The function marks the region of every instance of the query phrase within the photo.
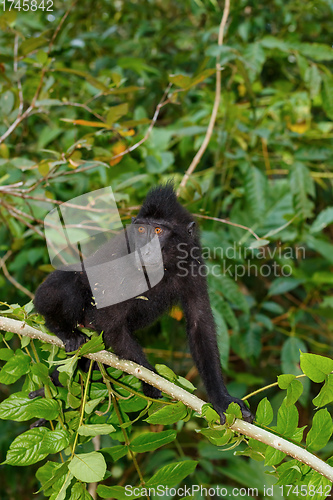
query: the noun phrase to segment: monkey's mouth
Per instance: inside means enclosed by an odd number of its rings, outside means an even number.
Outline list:
[[[145,262],[143,265],[141,262],[137,263],[137,269],[141,271],[144,270],[157,270],[163,267],[163,263],[159,261],[157,262]]]
[[[138,253],[135,258],[136,268],[137,266],[138,270],[142,271],[142,269],[153,270],[151,271],[156,270],[160,268],[163,268],[163,263],[162,259],[158,256],[154,255],[141,254],[141,256],[140,257]]]

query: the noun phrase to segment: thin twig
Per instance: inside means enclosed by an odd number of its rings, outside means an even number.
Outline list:
[[[77,0],[75,0],[69,8],[65,13],[62,18],[57,27],[55,30],[48,47],[48,51],[47,54],[49,55],[51,51],[52,47],[57,36],[62,27],[63,24],[68,16],[70,12],[73,8],[77,2]]]
[[[57,104],[55,105],[60,106],[70,106],[77,107],[81,108],[85,110],[94,116],[100,121],[106,123],[106,119],[102,116],[95,112],[88,106],[85,104],[78,103],[67,101],[65,102],[60,102]]]
[[[169,93],[172,85],[173,84],[169,83],[160,101],[155,110],[153,117],[144,137],[139,141],[122,152],[112,157],[109,161],[116,159],[123,156],[128,153],[133,151],[139,147],[143,143],[148,139],[156,122],[160,112],[161,108],[170,102]],[[66,173],[71,173],[70,171]]]
[[[200,161],[208,145],[212,135],[215,123],[220,102],[221,92],[221,75],[220,54],[218,54],[216,64],[216,82],[214,103],[208,127],[202,144],[184,175],[176,194],[179,195],[181,191],[185,186],[189,178],[190,177]],[[218,45],[219,47],[223,45],[223,40],[224,32],[230,9],[230,0],[225,0],[225,4],[222,18],[219,29],[218,40]]]
[[[12,251],[10,249],[5,255],[3,258],[0,258],[0,265],[6,278],[18,289],[25,294],[32,300],[34,299],[34,294],[18,282],[17,283],[16,279],[11,276],[5,264],[6,260],[12,255]]]
[[[233,226],[246,230],[252,234],[257,240],[261,240],[263,238],[261,238],[250,228],[246,226],[233,222],[229,221],[225,219],[208,216],[203,215],[199,214],[192,214],[195,216],[201,218],[215,221],[220,222]]]
[[[17,33],[15,36],[14,47],[14,62],[13,66],[14,72],[17,76],[17,82],[19,98],[19,103],[18,116],[22,115],[24,103],[22,87],[21,80],[18,76],[18,42],[19,38]]]
[[[268,151],[267,145],[267,141],[266,139],[262,137],[261,140],[265,166],[267,175],[268,176],[270,175],[271,169]]]
[[[53,199],[34,196],[25,194],[24,190],[18,191],[11,191],[7,189],[3,189],[0,186],[0,192],[3,191],[7,194],[11,196],[18,197],[24,199],[30,199],[36,201],[45,203],[50,204],[63,205],[61,204],[66,203],[66,207],[70,208],[74,208],[80,210],[99,213],[105,213],[105,210],[92,207],[93,206],[86,206],[73,204],[69,202],[65,202]]]
[[[45,69],[42,69],[41,77],[38,86],[31,103],[29,107],[23,113],[18,115],[16,119],[3,135],[0,138],[0,144],[5,141],[24,119],[28,117],[32,112],[34,110],[36,101],[40,93],[42,86],[44,78],[45,73]]]
[[[35,221],[33,217],[23,212],[21,213],[25,215],[23,215],[14,207],[10,205],[9,205],[2,201],[1,205],[5,207],[8,212],[8,213],[28,227],[42,238],[45,239],[45,237],[42,231],[37,227],[33,225],[26,221],[24,217],[29,217],[30,219]]]

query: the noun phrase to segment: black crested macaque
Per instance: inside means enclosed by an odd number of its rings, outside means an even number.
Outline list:
[[[88,326],[103,334],[105,346],[112,348],[115,354],[121,358],[131,360],[154,371],[133,335],[135,331],[151,324],[174,305],[179,304],[183,309],[187,324],[187,334],[192,355],[203,381],[210,401],[221,417],[221,423],[225,421],[224,413],[231,402],[235,402],[240,406],[244,420],[252,422],[253,416],[243,401],[229,395],[223,380],[216,337],[216,329],[208,295],[206,278],[197,271],[203,263],[198,230],[190,213],[179,204],[172,183],[154,188],[150,191],[137,216],[129,227],[140,233],[145,233],[148,228],[158,235],[163,259],[164,275],[160,282],[138,297],[134,297],[119,303],[96,309],[86,272],[54,270],[37,290],[34,302],[36,310],[45,317],[47,327],[63,341],[67,352],[76,351],[86,340],[86,336],[78,329],[78,325]],[[157,398],[162,395],[159,390],[143,382],[143,391],[148,397]],[[102,252],[108,253],[106,243]],[[112,275],[109,281],[112,288]]]

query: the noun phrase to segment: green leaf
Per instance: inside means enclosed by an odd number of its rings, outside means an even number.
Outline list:
[[[83,71],[73,69],[69,68],[54,68],[54,71],[62,72],[72,74],[79,76],[83,78],[93,86],[101,90],[107,94],[113,93],[111,88],[110,90],[106,85],[90,75],[90,74]]]
[[[279,479],[277,483],[275,484],[280,485],[290,485],[294,483],[301,478],[302,474],[300,467],[298,466],[296,461],[291,460],[291,461],[286,462],[277,467],[277,471],[279,474]]]
[[[289,52],[291,48],[291,44],[275,37],[270,35],[266,35],[260,42],[263,47],[269,49],[275,49],[279,50],[283,52]]]
[[[102,332],[99,336],[95,336],[90,339],[87,343],[83,344],[80,348],[79,354],[83,356],[83,355],[91,353],[95,353],[105,349],[105,347],[103,341]]]
[[[108,435],[111,433],[116,431],[116,430],[113,425],[109,424],[91,424],[89,425],[81,425],[78,430],[79,435],[86,436]]]
[[[210,295],[211,301],[212,306],[219,310],[222,315],[224,319],[228,324],[234,333],[237,333],[239,330],[239,325],[238,320],[234,312],[227,301],[220,295],[218,290],[214,293],[213,289]]]
[[[298,400],[301,395],[303,391],[303,386],[302,384],[299,380],[296,379],[292,380],[287,389],[286,404],[287,407],[292,405]]]
[[[213,424],[220,421],[220,417],[218,413],[216,411],[211,405],[207,403],[203,405],[201,410],[202,414],[203,417],[207,420],[209,424]]]
[[[196,387],[188,380],[181,376],[177,376],[176,384],[180,386],[186,390],[187,391],[192,393],[193,392],[196,390]]]
[[[111,457],[114,462],[118,460],[124,456],[128,453],[128,447],[124,445],[117,445],[115,446],[103,448],[100,450],[102,453],[106,453],[111,456]]]
[[[267,180],[267,179],[259,169],[250,165],[246,170],[245,173],[244,183],[246,200],[247,200],[248,207],[252,215],[255,220],[260,220],[264,215],[266,211]]]
[[[251,323],[248,327],[246,332],[245,341],[245,346],[247,354],[250,356],[258,357],[261,351],[262,346],[261,339],[262,328],[258,324]]]
[[[102,397],[90,400],[86,402],[85,407],[85,411],[87,414],[91,414],[98,405],[104,398],[104,396],[102,396]]]
[[[34,418],[44,418],[48,420],[53,420],[58,416],[60,409],[56,400],[44,398],[40,398],[30,399],[25,392],[20,393],[15,393],[1,403],[0,404],[0,418],[4,420],[24,421]]]
[[[193,460],[185,460],[185,461],[173,463],[167,465],[158,470],[146,483],[146,487],[151,487],[154,485],[166,485],[170,487],[174,486],[178,484],[195,470],[196,466],[198,462]]]
[[[268,296],[278,295],[282,295],[298,287],[302,282],[301,280],[285,277],[287,278],[278,278],[274,280],[271,284],[268,292]]]
[[[165,365],[160,364],[156,364],[155,366],[157,373],[168,380],[172,382],[174,382],[177,380],[177,376],[170,368]]]
[[[42,466],[37,470],[36,476],[39,481],[42,485],[42,489],[46,491],[63,475],[67,474],[68,470],[68,463],[63,464],[49,461]]]
[[[233,402],[228,405],[228,409],[224,412],[226,417],[226,424],[229,426],[233,424],[236,418],[242,419],[242,415],[240,407],[237,403]]]
[[[318,238],[314,238],[312,235],[308,234],[306,237],[306,242],[309,247],[320,254],[327,259],[327,261],[333,264],[333,245],[330,243],[326,241],[322,240]]]
[[[115,462],[126,455],[127,455],[128,451],[128,446],[122,445],[124,444],[120,444],[116,446],[111,446],[107,448],[103,448],[99,451],[102,453],[107,453],[112,459]]]
[[[169,82],[174,84],[175,85],[184,89],[190,86],[191,84],[192,79],[190,76],[179,74],[170,74],[169,77]]]
[[[266,466],[270,466],[278,464],[285,458],[286,454],[281,451],[274,448],[270,446],[267,446],[267,449],[265,453],[265,464]]]
[[[186,417],[187,413],[187,407],[180,401],[175,404],[165,406],[148,417],[145,421],[151,424],[158,424],[169,425],[177,422],[182,419]]]
[[[324,385],[321,389],[318,395],[312,401],[315,406],[320,407],[324,406],[332,402],[333,402],[333,374],[329,374],[326,379]]]
[[[298,411],[295,405],[287,406],[285,400],[284,400],[278,411],[277,421],[277,425],[276,429],[278,433],[279,433],[283,436],[291,438],[295,432],[297,428],[299,416]]]
[[[313,64],[307,68],[305,72],[304,79],[305,82],[310,92],[310,96],[313,98],[317,96],[319,94],[322,80],[321,79],[321,74],[318,69],[317,65]]]
[[[99,484],[97,488],[97,493],[101,498],[123,500],[132,500],[138,498],[138,494],[133,493],[134,487],[130,486],[129,484],[127,488],[121,486],[107,486]],[[142,491],[144,491],[144,487],[139,487]]]
[[[291,381],[295,379],[295,375],[291,374],[286,374],[278,376],[278,384],[279,388],[283,390],[288,388],[289,384],[290,386]]]
[[[62,450],[66,448],[69,444],[69,434],[64,430],[55,430],[49,432],[44,436],[41,444],[40,453],[51,454],[57,453]]]
[[[86,488],[86,485],[80,482],[76,482],[71,489],[71,491],[70,500],[92,500],[92,497]]]
[[[2,368],[0,374],[0,383],[7,385],[9,385],[15,382],[23,375],[27,374],[30,369],[30,364],[31,360],[29,356],[23,353],[19,353],[10,358],[7,362]]]
[[[212,310],[216,326],[217,336],[217,341],[219,349],[219,353],[222,367],[227,370],[228,364],[230,346],[230,342],[228,329],[223,317],[222,313],[216,307],[212,306]]]
[[[260,425],[267,426],[272,422],[273,418],[273,412],[271,404],[268,400],[266,396],[265,398],[260,401],[257,408],[256,415],[256,422]]]
[[[42,160],[38,165],[38,170],[40,174],[44,177],[48,174],[50,169],[50,165],[48,161]]]
[[[210,442],[216,446],[223,446],[229,443],[229,442],[234,435],[234,434],[231,429],[217,430],[208,428],[206,429],[202,429],[201,432],[204,436],[208,438]]]
[[[47,106],[56,106],[63,105],[63,103],[61,100],[57,99],[42,99],[36,101],[36,107]]]
[[[320,43],[296,43],[292,46],[302,53],[302,54],[316,61],[328,61],[333,60],[333,50],[331,46],[326,44]]]
[[[322,356],[309,353],[301,353],[300,358],[300,365],[303,372],[314,382],[320,383],[324,381],[327,375],[333,371],[333,360],[327,357]]]
[[[303,341],[302,341],[296,337],[289,337],[284,343],[282,349],[281,359],[282,363],[282,369],[283,373],[288,374],[300,375],[302,373],[300,367],[300,351],[306,352],[306,346]],[[304,383],[305,379],[302,379]]]
[[[10,349],[6,348],[0,348],[0,360],[5,361],[7,361],[14,356],[14,351]]]
[[[31,374],[37,376],[44,385],[46,385],[50,383],[50,379],[48,373],[48,369],[46,365],[42,363],[39,362],[37,363],[32,364],[31,370]]]
[[[249,248],[251,249],[260,248],[269,244],[270,242],[270,240],[260,238],[259,240],[256,239],[251,242],[248,247]]]
[[[323,110],[330,119],[333,119],[333,79],[332,74],[327,75],[329,74],[324,73],[322,77],[323,81],[322,97],[323,105]]]
[[[300,443],[301,442],[303,438],[304,430],[307,426],[306,425],[304,426],[296,429],[296,430],[291,438],[293,440]]]
[[[19,54],[22,55],[26,55],[34,51],[38,48],[47,44],[47,40],[44,36],[40,36],[38,37],[31,37],[24,40],[21,44],[19,48]]]
[[[127,400],[120,400],[120,402],[119,402],[121,410],[127,413],[139,411],[146,407],[147,403],[144,399],[139,396],[134,395],[136,396],[134,396]]]
[[[291,374],[286,374],[284,375],[278,376],[278,384],[281,389],[287,389],[287,394],[285,402],[287,407],[292,405],[298,400],[301,395],[303,391],[303,386],[301,382],[295,378],[295,375]]]
[[[108,125],[112,125],[113,123],[118,122],[120,118],[124,115],[128,113],[128,109],[129,107],[127,102],[114,106],[110,108],[107,114],[106,120]]]
[[[15,102],[15,98],[13,93],[11,91],[7,90],[7,91],[0,95],[0,109],[2,114],[6,116],[10,114],[13,108]]]
[[[308,472],[303,480],[306,484],[308,493],[306,500],[323,500],[323,497],[329,496],[332,488],[332,482],[327,478],[323,476],[318,472],[314,470],[310,470],[312,471]]]
[[[211,68],[212,69],[207,69],[202,72],[196,76],[192,77],[185,75],[179,74],[169,75],[169,81],[175,85],[182,88],[183,90],[187,90],[201,82],[216,72],[216,70]]]
[[[315,414],[312,422],[312,426],[307,435],[306,440],[306,446],[312,451],[316,451],[324,447],[327,443],[332,435],[333,429],[332,417],[331,416],[327,409],[319,409]]]
[[[284,312],[284,309],[278,304],[274,302],[270,301],[267,301],[262,303],[262,309],[266,310],[274,314],[280,315],[281,314]]]
[[[299,162],[295,162],[292,167],[290,177],[290,185],[291,189],[294,199],[295,210],[301,214],[304,220],[312,216],[313,206],[313,202],[309,200],[308,195],[315,196],[314,183],[309,170],[303,163]]]
[[[156,433],[157,432],[152,432],[144,433],[134,438],[131,443],[130,446],[133,452],[140,453],[149,451],[153,451],[162,446],[171,442],[176,438],[177,434],[176,430],[167,430]]]
[[[226,299],[237,306],[241,310],[246,313],[249,311],[249,306],[243,294],[240,290],[238,286],[233,279],[226,275],[219,276],[220,288],[221,292]]]
[[[106,470],[106,464],[105,460],[103,456],[100,452],[90,452],[92,453],[76,454],[72,460],[69,465],[69,470],[78,480],[89,483],[96,482],[103,480]]]
[[[39,50],[36,55],[36,58],[38,62],[42,65],[43,65],[47,62],[48,58],[48,57],[47,53],[43,50]]]
[[[37,427],[26,432],[18,436],[11,444],[6,456],[6,459],[3,463],[16,466],[24,466],[31,465],[45,458],[48,454],[48,452],[41,452],[42,442],[45,435],[51,431],[44,427]]]

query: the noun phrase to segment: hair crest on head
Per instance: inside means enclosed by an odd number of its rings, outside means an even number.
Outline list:
[[[178,201],[173,181],[168,181],[166,184],[157,186],[150,190],[138,214],[137,218],[153,218],[159,220],[166,220],[171,221],[176,224],[187,224],[193,220],[193,218],[185,208]]]

